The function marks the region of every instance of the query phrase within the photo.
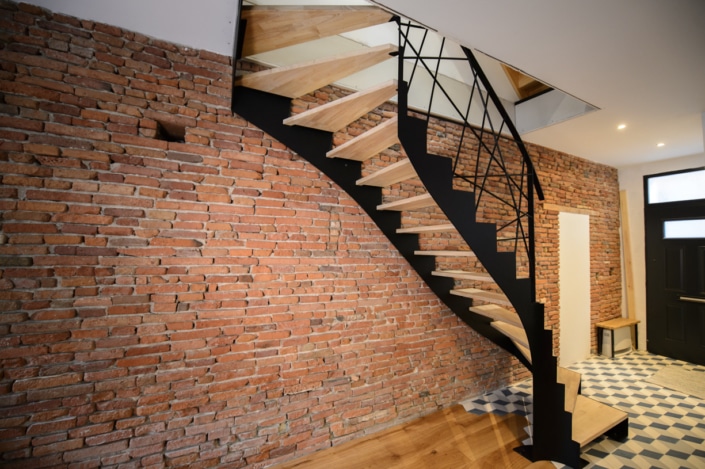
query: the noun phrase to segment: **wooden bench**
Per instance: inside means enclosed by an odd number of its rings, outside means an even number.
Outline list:
[[[614,342],[615,330],[620,328],[627,327],[631,327],[631,336],[634,349],[638,349],[638,324],[640,320],[628,318],[617,318],[597,323],[596,322],[597,332],[598,355],[602,353],[603,330],[611,330],[611,358],[614,358],[615,346]]]

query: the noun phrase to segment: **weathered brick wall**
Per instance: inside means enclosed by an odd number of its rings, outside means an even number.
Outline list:
[[[11,467],[260,467],[344,441],[498,387],[527,374],[517,361],[470,330],[442,305],[354,202],[316,169],[270,137],[229,112],[230,59],[188,49],[109,26],[6,2],[0,4],[0,208],[0,465]],[[607,191],[617,190],[612,171],[553,152],[541,155],[558,179],[583,177],[571,165],[604,174]],[[604,275],[607,264],[618,269],[618,256],[597,263],[593,300],[620,301]],[[555,199],[589,204],[594,211],[603,207],[568,187],[551,194]],[[613,215],[608,213],[595,238],[612,240]],[[186,128],[183,143],[159,138],[172,127]],[[419,187],[411,182],[392,189],[388,195],[412,194]],[[551,231],[546,229],[546,267],[552,270]],[[379,119],[373,115],[346,130],[354,135],[357,125],[373,125]],[[431,237],[422,242],[441,246],[453,240]],[[547,288],[547,301],[557,309],[557,293]],[[399,148],[384,152],[382,160],[395,161]],[[385,119],[392,107],[384,106],[377,113]],[[307,100],[329,100],[323,91]],[[440,214],[430,210],[421,217],[436,218]]]
[[[528,145],[528,151],[536,165],[545,195],[545,202],[537,205],[535,228],[536,232],[537,274],[537,300],[545,304],[546,312],[546,327],[554,329],[554,351],[559,355],[559,256],[557,240],[559,235],[558,216],[559,211],[571,211],[589,215],[590,231],[591,324],[621,316],[621,274],[619,222],[619,190],[617,169],[612,168],[534,145]],[[591,327],[591,351],[597,354],[596,329]]]
[[[110,26],[52,14],[30,6],[1,3],[0,93],[2,243],[0,249],[0,464],[9,467],[245,467],[256,467],[298,455],[422,414],[505,384],[522,370],[513,359],[466,327],[435,297],[354,202],[306,162],[229,111],[230,59],[179,47]],[[186,127],[184,143],[159,140],[158,123]]]

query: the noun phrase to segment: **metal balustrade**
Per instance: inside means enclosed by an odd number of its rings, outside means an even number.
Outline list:
[[[438,38],[425,28],[397,18],[399,29],[399,83],[405,82],[408,94],[409,112],[413,117],[425,119],[431,132],[445,121],[462,127],[458,135],[443,135],[443,144],[437,144],[432,137],[427,142],[427,153],[453,158],[454,187],[475,192],[475,208],[467,211],[476,221],[496,223],[498,251],[514,251],[517,261],[517,274],[531,279],[531,301],[535,301],[534,198],[543,199],[541,187],[529,155],[512,121],[472,52],[467,48],[455,45],[443,38]],[[458,91],[458,83],[448,77],[447,70],[462,75],[467,86]]]

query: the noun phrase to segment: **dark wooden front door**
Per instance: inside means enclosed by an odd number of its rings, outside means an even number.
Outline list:
[[[698,231],[694,232],[697,237],[665,236],[664,224],[671,221],[705,219],[705,201],[684,202],[652,205],[646,207],[647,338],[647,347],[650,352],[698,364],[705,365],[705,237]]]

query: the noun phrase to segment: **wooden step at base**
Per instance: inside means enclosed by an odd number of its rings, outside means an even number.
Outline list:
[[[502,321],[492,321],[491,326],[498,330],[510,338],[516,343],[521,345],[526,348],[529,348],[528,338],[524,329]]]
[[[381,204],[377,206],[377,210],[403,211],[404,210],[413,210],[436,206],[436,203],[430,194],[426,193],[421,195],[386,203]]]
[[[339,99],[284,119],[283,123],[290,126],[297,125],[325,131],[334,132],[342,128],[389,100],[397,94],[397,80],[391,80],[365,90],[354,93]]]
[[[397,48],[392,45],[384,45],[372,48],[366,48],[328,58],[314,60],[297,64],[265,70],[237,77],[235,81],[235,86],[241,86],[292,98],[302,96],[352,74],[370,67],[390,58],[391,53],[396,52]]]
[[[428,225],[421,225],[412,227],[402,228],[397,229],[396,232],[399,234],[413,234],[430,233],[453,232],[457,231],[454,225],[449,223],[450,224]]]
[[[523,327],[521,320],[517,313],[513,312],[494,304],[485,304],[487,305],[482,305],[470,307],[470,311],[487,317],[497,321],[502,321],[518,327]]]
[[[582,448],[600,436],[609,432],[613,432],[613,437],[617,439],[622,439],[626,437],[628,432],[628,414],[622,411],[584,396],[578,395],[576,401],[572,421],[572,440],[579,443]]]
[[[574,411],[576,401],[580,391],[581,376],[578,372],[561,367],[558,367],[557,374],[557,381],[565,386],[565,411],[570,413]]]
[[[491,282],[493,281],[492,277],[488,274],[482,273],[471,272],[459,270],[445,270],[441,271],[433,271],[431,275],[450,278],[461,280],[471,280],[487,282]]]
[[[356,185],[360,186],[364,185],[378,187],[386,187],[396,183],[404,181],[412,178],[417,177],[416,171],[408,158],[405,158],[382,169],[360,179],[356,181]]]
[[[452,294],[469,298],[476,300],[499,304],[507,306],[511,306],[510,302],[505,295],[501,293],[491,292],[479,289],[471,288],[466,288],[464,289],[455,289],[450,292]]]
[[[388,22],[392,15],[376,7],[360,6],[318,6],[314,7],[300,6],[246,6],[242,7],[241,18],[247,21],[243,43],[242,57],[244,57],[351,31]]]
[[[399,143],[398,132],[398,116],[394,117],[386,121],[329,151],[326,156],[330,158],[340,158],[357,161],[365,161],[377,154],[393,145]]]
[[[416,255],[425,256],[448,257],[476,257],[476,254],[474,252],[467,250],[440,250],[428,251],[418,250],[413,253]]]

